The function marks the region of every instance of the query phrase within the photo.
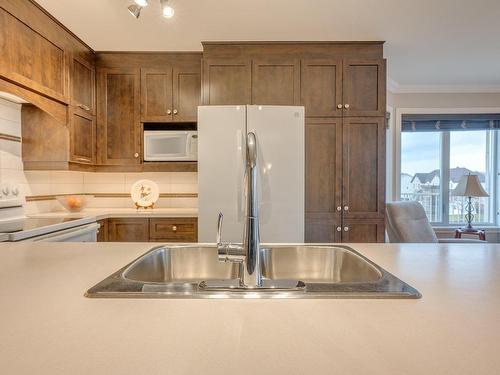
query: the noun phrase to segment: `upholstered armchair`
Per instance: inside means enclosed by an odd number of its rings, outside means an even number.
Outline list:
[[[442,239],[438,239],[427,217],[424,209],[420,203],[413,201],[400,201],[387,203],[386,208],[386,228],[390,243],[485,243],[483,241],[472,239],[456,239],[452,238]]]

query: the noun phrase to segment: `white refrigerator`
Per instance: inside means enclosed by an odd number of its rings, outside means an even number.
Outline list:
[[[251,131],[255,133],[257,138],[258,192],[261,243],[304,243],[304,106],[272,106],[242,105],[240,106],[198,106],[198,170],[199,200],[198,233],[200,242],[215,242],[216,236],[217,216],[220,211],[224,214],[222,237],[223,241],[242,242],[245,203],[244,186],[246,143],[246,134]]]

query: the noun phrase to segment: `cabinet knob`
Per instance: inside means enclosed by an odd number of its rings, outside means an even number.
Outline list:
[[[175,232],[177,231],[177,226],[173,225],[175,226],[172,226],[172,231]]]
[[[178,110],[176,109],[174,109],[173,112],[174,115],[177,115],[178,114]]]
[[[342,109],[343,105],[342,104],[338,104],[337,107],[338,109]]]
[[[345,109],[349,109],[350,107],[350,105],[349,104],[345,104],[344,107]]]
[[[173,114],[172,113],[172,112],[169,108],[167,111],[168,116],[169,115]]]
[[[343,209],[342,208],[341,206],[337,206],[336,210],[337,208],[337,212],[338,210],[339,212]]]
[[[139,157],[139,153],[134,153],[134,157],[137,158]]]
[[[348,211],[349,210],[349,206],[347,205],[344,206],[344,211]]]
[[[345,232],[349,231],[349,227],[347,226],[345,226],[344,229]]]
[[[78,107],[86,111],[90,111],[92,109],[88,106],[83,104],[78,104]]]
[[[341,232],[342,230],[343,229],[339,226],[336,228],[337,232]]]

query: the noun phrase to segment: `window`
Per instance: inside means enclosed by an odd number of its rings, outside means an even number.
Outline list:
[[[497,130],[500,126],[500,116],[492,115],[403,115],[401,145],[401,171],[400,196],[401,200],[415,200],[422,204],[432,224],[457,226],[465,223],[465,205],[467,198],[452,195],[462,176],[469,174],[477,175],[483,187],[490,196],[472,199],[474,210],[474,224],[495,224],[495,179],[497,168],[495,157],[497,150]]]

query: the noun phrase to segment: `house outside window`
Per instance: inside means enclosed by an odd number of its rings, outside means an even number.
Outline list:
[[[420,202],[424,208],[430,221],[435,225],[450,225],[457,226],[465,223],[465,211],[466,198],[452,195],[462,176],[470,174],[477,175],[484,189],[489,193],[490,197],[473,198],[475,215],[474,224],[494,225],[496,216],[496,179],[498,168],[496,160],[498,145],[498,130],[500,126],[500,115],[487,114],[483,115],[402,115],[400,196],[400,200],[412,200]]]

